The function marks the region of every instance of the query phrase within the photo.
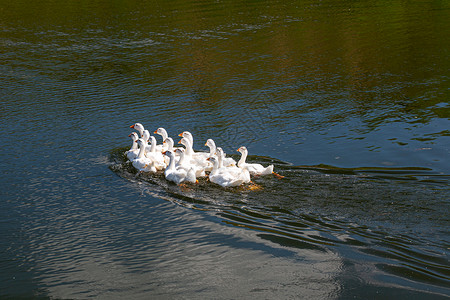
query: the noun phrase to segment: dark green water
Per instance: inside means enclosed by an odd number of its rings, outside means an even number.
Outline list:
[[[55,1],[0,1],[0,111],[1,121],[0,240],[0,298],[47,298],[60,299],[111,298],[302,299],[447,298],[450,293],[450,187],[450,90],[450,3],[446,1],[395,2],[377,1]],[[217,188],[202,180],[197,186],[184,188],[168,184],[161,176],[135,175],[120,154],[131,145],[129,125],[140,122],[151,131],[163,126],[174,137],[185,129],[194,133],[194,149],[203,150],[206,139],[212,138],[236,159],[236,148],[246,144],[252,161],[273,165],[283,179],[273,177],[255,178],[260,190]]]

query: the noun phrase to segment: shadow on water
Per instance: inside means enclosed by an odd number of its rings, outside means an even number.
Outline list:
[[[448,211],[448,206],[445,202],[448,194],[448,176],[437,174],[428,168],[340,168],[328,165],[296,166],[269,157],[249,156],[249,160],[265,164],[274,164],[276,171],[285,177],[281,179],[271,176],[254,177],[253,182],[260,188],[251,190],[248,185],[235,188],[222,188],[202,178],[197,185],[178,186],[166,181],[163,174],[138,174],[123,154],[126,148],[118,148],[111,151],[109,168],[119,176],[142,185],[142,192],[192,209],[213,212],[224,224],[256,231],[259,238],[284,247],[322,251],[329,249],[343,253],[348,257],[364,257],[362,264],[370,264],[380,272],[407,281],[444,288],[450,284],[450,266],[448,258],[449,247],[447,227],[449,216],[441,211]],[[427,238],[432,231],[434,240]]]

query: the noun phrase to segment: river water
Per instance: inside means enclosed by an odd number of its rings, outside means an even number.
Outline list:
[[[450,155],[450,54],[449,1],[232,1],[98,1],[0,1],[1,27],[0,103],[2,156],[0,160],[0,298],[21,298],[84,299],[88,298],[287,299],[447,298],[450,293]],[[212,137],[231,157],[238,158],[236,149],[243,144],[250,150],[249,160],[275,166],[282,179],[271,176],[253,178],[258,189],[239,188],[223,189],[201,179],[198,185],[181,187],[167,183],[161,175],[136,174],[124,160],[122,154],[131,144],[129,126],[139,121],[151,131],[164,126],[172,137],[187,129],[194,134],[194,149],[206,151],[205,140]]]

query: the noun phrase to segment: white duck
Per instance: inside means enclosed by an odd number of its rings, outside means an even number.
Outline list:
[[[246,182],[250,182],[250,176],[247,169],[245,167],[239,176],[238,175],[227,172],[226,169],[219,170],[219,162],[217,158],[213,156],[208,158],[209,161],[213,163],[213,169],[209,175],[209,178],[211,182],[221,185],[223,187],[227,187],[238,186]]]
[[[168,156],[170,160],[168,167],[166,168],[164,172],[165,176],[166,179],[175,183],[178,185],[185,181],[188,182],[195,183],[197,182],[194,169],[192,168],[188,171],[182,168],[177,168],[175,165],[175,156],[173,152],[169,150],[168,150],[163,153]]]
[[[162,170],[166,168],[166,165],[164,156],[161,152],[156,150],[156,140],[154,136],[150,136],[150,140],[151,142],[150,147],[150,151],[145,152],[145,156],[153,161],[157,170]]]
[[[134,168],[141,172],[148,172],[157,171],[151,167],[155,165],[154,164],[153,161],[145,156],[145,145],[147,144],[142,138],[138,138],[137,142],[139,146],[139,152],[138,156],[134,159],[132,160],[132,164]]]
[[[265,167],[260,164],[254,163],[246,163],[246,159],[248,154],[248,150],[245,146],[241,146],[237,151],[241,153],[241,157],[238,163],[238,167],[242,168],[246,167],[252,176],[253,175],[265,175],[272,174],[273,172],[273,165],[269,165],[268,167]]]
[[[141,123],[136,123],[130,126],[130,128],[132,128],[138,131],[140,135],[140,137],[143,137],[144,127]]]
[[[191,164],[190,163],[190,162],[186,160],[185,151],[184,149],[178,148],[174,151],[174,153],[179,155],[179,160],[176,165],[177,168],[182,168],[189,172],[190,169],[194,169],[196,177],[202,177],[206,176],[204,168],[201,167],[197,165]]]
[[[128,135],[132,140],[132,145],[130,149],[129,150],[125,152],[125,154],[130,161],[131,161],[137,157],[139,152],[137,141],[139,138],[137,133],[135,132],[133,132]]]

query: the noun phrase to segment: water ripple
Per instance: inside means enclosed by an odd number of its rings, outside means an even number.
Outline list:
[[[351,249],[368,255],[380,271],[406,279],[441,286],[448,285],[449,267],[444,244],[428,240],[425,234],[417,236],[419,226],[423,226],[420,218],[435,218],[437,227],[446,222],[446,217],[442,217],[439,199],[440,190],[445,194],[447,184],[442,184],[440,180],[413,179],[425,187],[418,195],[417,182],[411,191],[408,185],[412,178],[436,176],[431,169],[423,168],[357,168],[349,169],[322,165],[318,166],[295,166],[270,158],[252,156],[250,160],[266,163],[270,161],[276,165],[277,172],[285,176],[282,180],[264,177],[254,179],[255,183],[261,185],[262,191],[249,191],[244,188],[230,189],[221,189],[204,182],[197,186],[186,190],[167,183],[162,176],[136,176],[134,172],[123,159],[124,147],[113,151],[111,168],[122,177],[140,181],[148,186],[144,189],[153,190],[152,195],[191,208],[215,212],[215,215],[223,219],[224,224],[257,232],[259,238],[285,247],[327,252],[329,248],[345,252]],[[410,198],[414,195],[428,202],[424,203]],[[410,222],[414,218],[418,228]],[[424,229],[431,232],[437,228],[430,228]],[[400,184],[391,187],[398,180]],[[376,263],[381,258],[384,263]],[[428,189],[426,185],[431,185],[432,189]],[[395,203],[390,200],[396,198]]]

